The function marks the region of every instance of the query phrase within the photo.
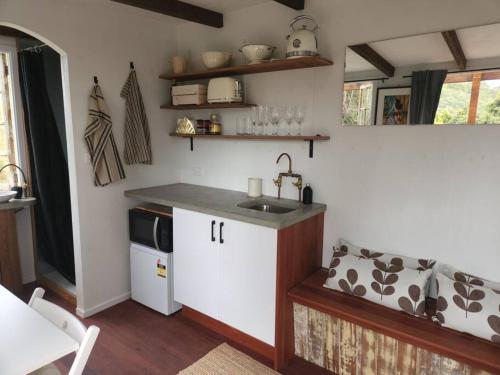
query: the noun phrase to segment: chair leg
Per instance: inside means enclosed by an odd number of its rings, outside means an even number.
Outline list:
[[[44,295],[45,291],[43,288],[38,287],[38,288],[35,289],[32,295],[28,304],[30,306],[32,306],[33,302],[38,298],[42,299]]]

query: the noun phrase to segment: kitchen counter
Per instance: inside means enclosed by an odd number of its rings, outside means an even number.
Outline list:
[[[141,201],[179,208],[249,223],[276,229],[282,229],[305,220],[326,211],[326,205],[315,203],[308,205],[299,204],[297,201],[288,199],[278,199],[274,197],[265,196],[258,198],[249,198],[245,192],[235,191],[181,183],[125,191],[125,196]],[[294,207],[299,205],[299,209],[283,214],[277,214],[264,212],[238,207],[237,204],[251,200],[252,199],[258,201],[264,199],[270,202],[286,207]]]
[[[11,199],[10,201],[6,202],[0,203],[0,210],[17,210],[22,209],[26,207],[32,206],[36,204],[36,198],[32,197],[28,198],[20,199]]]

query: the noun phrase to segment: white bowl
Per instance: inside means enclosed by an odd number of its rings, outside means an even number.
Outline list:
[[[209,69],[225,67],[229,65],[232,53],[228,52],[209,51],[202,53],[202,59],[205,66]]]
[[[0,203],[8,202],[8,201],[16,196],[17,192],[15,191],[0,191]]]
[[[264,60],[268,60],[271,58],[273,51],[277,48],[272,46],[263,44],[249,44],[241,47],[239,51],[243,53],[250,65],[251,64],[259,63]]]

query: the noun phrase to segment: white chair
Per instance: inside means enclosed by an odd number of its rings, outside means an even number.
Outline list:
[[[87,329],[76,317],[66,310],[50,302],[43,299],[45,290],[41,288],[36,288],[29,302],[29,306],[31,307],[70,336],[80,344],[75,358],[68,375],[81,375],[94,345],[100,330],[97,326],[91,326]],[[31,374],[42,375],[60,375],[61,373],[54,364],[50,364],[39,369]]]

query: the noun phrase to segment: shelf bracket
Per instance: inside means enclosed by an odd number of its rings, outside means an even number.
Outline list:
[[[313,158],[314,150],[314,142],[313,140],[309,140],[309,158]]]
[[[189,137],[190,141],[190,151],[193,151],[194,147],[193,146],[193,137]]]

